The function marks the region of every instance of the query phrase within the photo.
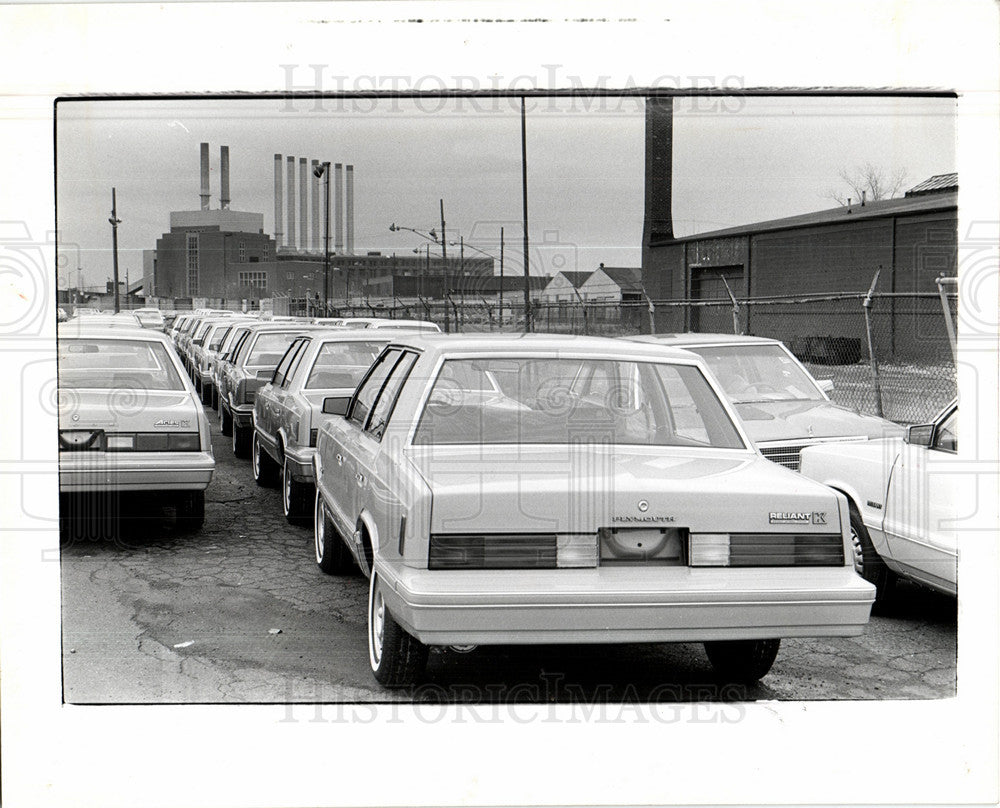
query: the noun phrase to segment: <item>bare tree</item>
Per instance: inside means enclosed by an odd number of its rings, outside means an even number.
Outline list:
[[[869,201],[875,201],[892,198],[899,194],[907,178],[907,171],[902,168],[886,169],[868,162],[852,171],[844,169],[839,172],[839,177],[852,193],[835,190],[828,191],[826,195],[843,205],[848,204],[848,200],[860,204],[863,198]]]

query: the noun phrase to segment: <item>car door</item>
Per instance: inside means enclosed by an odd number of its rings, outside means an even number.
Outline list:
[[[374,363],[359,386],[352,400],[350,409],[345,419],[334,419],[331,424],[334,441],[333,458],[324,458],[324,467],[329,468],[329,464],[333,464],[332,474],[324,473],[324,480],[331,496],[331,508],[335,520],[339,522],[345,536],[352,535],[356,527],[359,513],[359,490],[367,480],[358,468],[359,445],[370,414],[383,385],[402,354],[401,349],[391,349],[383,352]]]
[[[358,437],[355,445],[356,481],[358,494],[357,509],[359,514],[366,512],[370,514],[378,530],[381,539],[399,535],[398,515],[398,486],[393,478],[393,470],[382,449],[382,438],[400,391],[417,359],[417,353],[404,351],[388,375],[376,399],[363,432]]]
[[[280,422],[280,410],[282,402],[282,385],[285,381],[289,370],[302,345],[301,340],[295,340],[288,348],[276,368],[271,382],[260,389],[257,395],[260,405],[255,411],[259,418],[258,425],[261,432],[265,435],[269,445],[272,447],[276,444],[277,428]]]
[[[298,346],[283,378],[275,387],[274,435],[284,435],[285,444],[296,441],[299,434],[299,422],[303,415],[303,401],[295,391],[301,388],[301,378],[306,373],[315,353],[313,340],[309,337],[303,337],[298,342]]]
[[[922,446],[904,442],[891,472],[888,486],[884,527],[891,558],[915,578],[939,589],[957,591],[957,537],[953,525],[955,521],[954,504],[959,498],[958,483],[962,475],[949,473],[957,459],[957,408],[953,407],[942,415],[935,425],[930,446]]]

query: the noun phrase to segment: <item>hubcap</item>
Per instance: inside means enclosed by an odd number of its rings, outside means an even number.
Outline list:
[[[315,511],[314,527],[315,547],[315,552],[317,563],[322,563],[323,559],[325,540],[325,513],[323,504],[318,495]]]
[[[253,471],[255,479],[259,479],[261,470],[260,463],[260,451],[259,442],[255,434],[253,439],[252,458]]]
[[[376,576],[373,571],[371,578],[369,605],[369,639],[370,661],[374,670],[380,664],[383,648],[385,621],[385,605]]]
[[[291,475],[286,461],[283,468],[282,479],[282,498],[284,513],[287,517],[291,511]]]
[[[855,529],[851,527],[851,538],[853,554],[853,560],[855,571],[859,574],[863,574],[864,568],[864,562],[863,549],[858,535]]]

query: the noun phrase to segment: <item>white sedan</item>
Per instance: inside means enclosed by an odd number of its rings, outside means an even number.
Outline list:
[[[756,451],[701,360],[687,352],[587,337],[409,335],[388,344],[351,397],[331,397],[323,410],[338,415],[321,426],[315,458],[315,542],[317,563],[326,573],[343,574],[358,566],[369,579],[369,659],[375,678],[385,686],[405,686],[420,677],[430,645],[704,641],[710,661],[722,676],[748,682],[768,673],[783,637],[854,636],[864,632],[875,591],[853,569],[847,501],[843,496],[766,460]]]
[[[199,529],[204,521],[205,491],[213,475],[214,461],[207,418],[168,338],[151,329],[76,328],[72,321],[58,328],[59,444],[59,475],[60,493],[135,492],[164,492],[175,500],[179,525],[188,529]]]
[[[850,501],[852,537],[857,571],[878,587],[877,603],[888,599],[897,574],[947,594],[957,596],[957,567],[958,549],[954,510],[963,476],[951,473],[958,458],[957,424],[958,406],[954,400],[929,424],[909,427],[904,439],[890,439],[854,444],[834,444],[805,448],[802,453],[801,473],[844,493]]]

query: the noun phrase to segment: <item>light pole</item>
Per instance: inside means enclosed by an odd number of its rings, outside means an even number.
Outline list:
[[[108,220],[112,227],[113,251],[114,293],[114,308],[116,314],[120,311],[119,278],[117,229],[122,220],[117,218],[116,209],[116,190],[113,186],[112,193],[112,210],[111,215]]]
[[[324,317],[329,314],[329,303],[330,269],[329,265],[330,253],[329,239],[330,235],[330,162],[326,161],[312,169],[314,174],[318,178],[323,178],[325,186],[324,242],[324,280],[323,284],[324,296]]]

